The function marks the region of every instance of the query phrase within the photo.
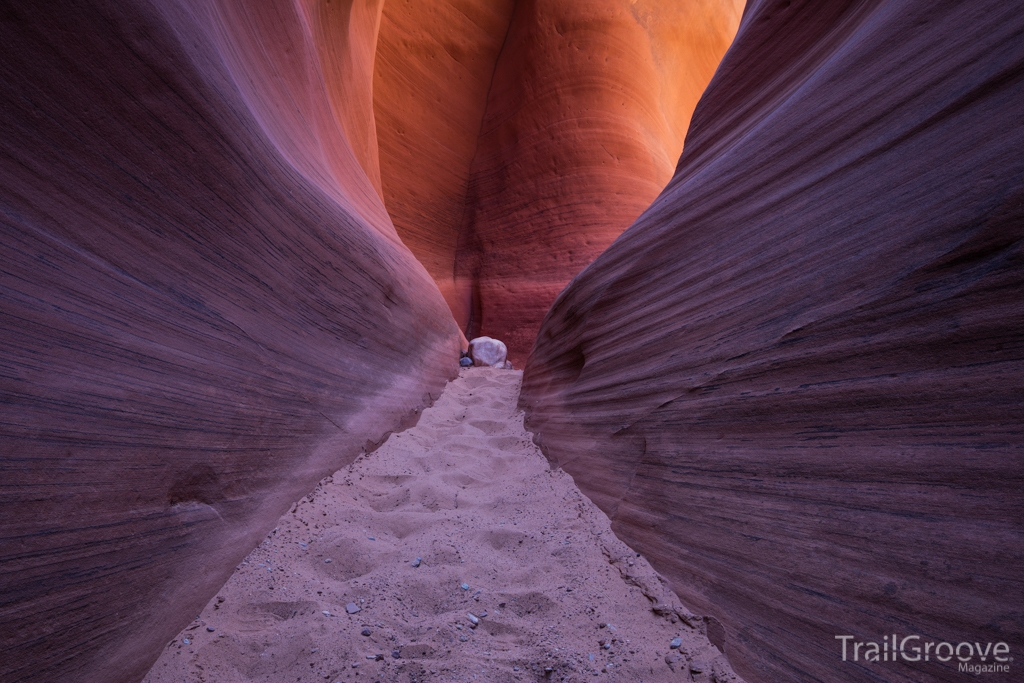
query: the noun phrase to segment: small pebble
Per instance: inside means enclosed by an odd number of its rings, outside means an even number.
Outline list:
[[[461,643],[462,642],[466,642],[468,641],[468,637],[465,635],[460,635],[459,639]]]
[[[205,629],[209,632],[214,632],[216,628],[209,626]]]
[[[412,561],[411,566],[415,568],[420,566],[421,564],[421,558],[417,557]]]
[[[467,583],[462,583],[461,585],[460,583],[460,588],[465,591],[468,591],[470,587]]]
[[[186,638],[182,640],[183,644],[188,645],[190,644],[190,640],[187,638]]]
[[[602,647],[606,650],[610,650],[612,646],[610,642],[605,642]]]
[[[360,612],[361,608],[354,602],[351,602],[346,605],[346,612],[349,614],[354,614]]]
[[[331,558],[328,558],[323,561],[326,563],[330,563],[332,562]]]
[[[325,616],[331,617],[331,613],[328,611],[325,610],[321,613]]]
[[[374,541],[376,540],[374,536],[367,536],[368,540]]]
[[[366,636],[370,636],[372,632],[369,628],[363,628],[361,632],[361,635]]]
[[[479,615],[480,618],[484,618],[486,617],[488,613],[486,611],[482,611]]]
[[[468,613],[468,618],[470,621],[474,626],[479,624],[480,623],[480,619],[472,613]]]
[[[677,637],[672,640],[670,644],[670,649],[678,649],[681,647],[682,641],[680,637]]]
[[[690,671],[694,673],[702,673],[704,669],[700,664],[695,662],[690,664]]]
[[[521,669],[517,666],[514,666],[513,669],[513,670],[517,672]]]
[[[395,649],[397,650],[392,650],[391,655],[394,659],[400,659],[401,655],[400,650]]]

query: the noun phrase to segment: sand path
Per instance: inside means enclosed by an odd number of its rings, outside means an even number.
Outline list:
[[[172,641],[144,680],[153,683],[317,682],[508,681],[736,681],[723,656],[702,636],[702,623],[683,608],[646,562],[612,534],[607,517],[580,493],[567,473],[551,469],[530,438],[516,405],[522,373],[471,367],[463,371],[413,428],[391,436],[383,446],[325,480],[281,519],[277,528],[241,565],[193,624]],[[683,642],[678,650],[669,646],[676,637]]]

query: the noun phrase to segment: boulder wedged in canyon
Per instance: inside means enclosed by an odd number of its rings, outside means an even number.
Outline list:
[[[140,678],[172,635],[189,622],[291,503],[426,404],[457,371],[459,332],[429,275],[398,239],[375,188],[372,119],[368,82],[379,3],[214,3],[140,0],[47,5],[8,2],[0,13],[0,129],[0,402],[0,511],[0,680],[12,681],[132,681]],[[334,36],[330,55],[316,42],[336,24],[347,27],[351,42]],[[351,117],[333,107],[347,86],[355,92]]]
[[[718,619],[717,637],[737,673],[751,681],[960,681],[957,659],[942,661],[842,661],[840,634],[880,644],[892,634],[935,641],[1024,643],[1024,553],[1021,407],[1024,397],[1024,130],[1024,18],[1004,3],[752,2],[748,5],[736,39],[696,110],[675,176],[653,205],[560,295],[546,318],[525,371],[522,403],[544,449],[612,519],[614,532],[651,559],[690,608]]]

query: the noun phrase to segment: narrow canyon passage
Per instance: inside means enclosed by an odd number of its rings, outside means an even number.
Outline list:
[[[324,480],[279,521],[276,529],[243,562],[198,618],[170,642],[146,678],[147,683],[285,681],[737,681],[723,655],[707,640],[703,621],[684,608],[645,560],[613,535],[607,517],[583,495],[564,471],[552,469],[532,441],[517,405],[522,372],[465,368],[412,429],[391,436],[383,446]]]
[[[1024,620],[1024,13],[1007,1],[753,0],[96,0],[59,4],[7,0],[0,20],[0,683],[359,681],[733,680],[703,632],[749,683],[955,683],[984,672],[988,683],[1018,682]],[[478,334],[502,340],[518,373],[459,369],[460,351]],[[430,405],[419,425],[360,457]]]

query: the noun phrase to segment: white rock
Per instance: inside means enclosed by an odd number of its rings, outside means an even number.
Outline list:
[[[484,336],[475,338],[469,342],[469,352],[470,356],[473,360],[475,366],[484,366],[499,367],[503,368],[507,357],[507,348],[505,344],[499,340]]]

